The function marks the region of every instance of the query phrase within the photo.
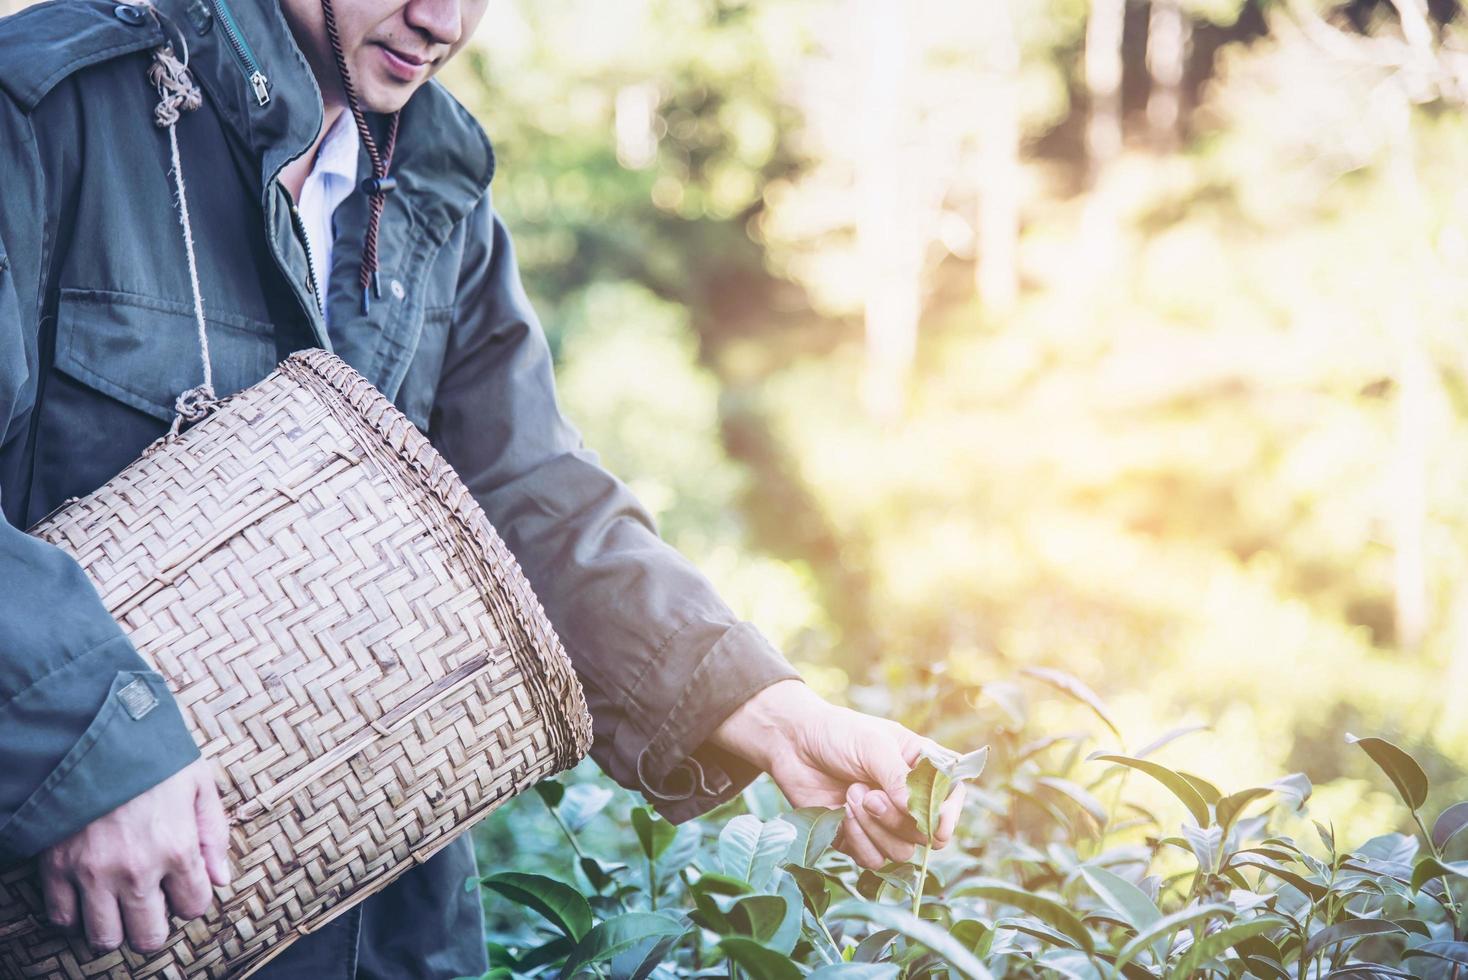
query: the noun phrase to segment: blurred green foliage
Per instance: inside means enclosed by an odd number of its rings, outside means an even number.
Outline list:
[[[1126,743],[1187,723],[1209,730],[1176,746],[1175,763],[1229,786],[1259,786],[1298,769],[1316,780],[1314,812],[1357,840],[1407,824],[1344,731],[1377,731],[1410,748],[1433,779],[1435,808],[1462,797],[1468,732],[1452,692],[1468,684],[1468,333],[1461,328],[1468,308],[1468,125],[1430,61],[1395,63],[1404,36],[1391,3],[1184,3],[1192,30],[1176,144],[1162,149],[1147,136],[1146,2],[1131,5],[1121,46],[1124,152],[1092,174],[1080,135],[1089,109],[1082,58],[1089,4],[1062,0],[1014,6],[1022,132],[1017,305],[1001,312],[981,301],[973,287],[983,192],[970,165],[989,137],[986,115],[965,99],[983,72],[963,48],[992,26],[969,5],[933,3],[912,28],[927,52],[909,77],[917,161],[940,160],[936,203],[917,266],[923,306],[902,412],[882,418],[862,401],[864,279],[849,261],[861,204],[862,47],[846,28],[861,6],[817,0],[492,3],[479,37],[444,78],[486,125],[500,159],[493,192],[558,358],[563,404],[608,465],[640,493],[669,539],[704,567],[738,611],[764,628],[822,693],[905,721],[957,746],[984,744],[992,733],[970,703],[944,695],[1034,665],[1067,669],[1104,694]],[[485,871],[562,859],[564,846],[534,800],[517,800],[479,830]],[[1434,44],[1447,51],[1457,5],[1430,5]],[[1039,704],[1034,724],[1064,731],[1072,708]]]

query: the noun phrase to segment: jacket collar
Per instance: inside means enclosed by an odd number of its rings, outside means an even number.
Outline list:
[[[322,125],[323,111],[319,87],[280,10],[278,0],[153,0],[157,8],[169,18],[188,41],[191,70],[218,110],[259,162],[261,188],[274,179],[285,165],[310,149]],[[417,91],[404,108],[392,169],[403,200],[418,222],[438,241],[481,199],[493,175],[494,154],[481,126],[435,81]],[[262,103],[251,80],[251,66],[263,76],[268,99]]]

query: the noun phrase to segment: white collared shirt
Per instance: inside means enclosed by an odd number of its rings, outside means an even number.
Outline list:
[[[332,219],[335,210],[352,191],[356,179],[360,140],[350,111],[342,111],[328,131],[319,148],[312,168],[304,182],[297,207],[307,234],[320,305],[325,309],[325,292],[330,275],[334,242]]]

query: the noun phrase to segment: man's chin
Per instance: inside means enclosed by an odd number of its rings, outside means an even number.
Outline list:
[[[359,94],[359,102],[364,111],[373,113],[388,114],[401,110],[406,103],[422,83],[394,85],[373,84]]]

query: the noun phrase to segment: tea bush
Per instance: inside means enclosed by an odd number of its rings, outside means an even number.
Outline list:
[[[1468,861],[1456,859],[1468,837],[1468,802],[1454,804],[1427,821],[1428,776],[1409,754],[1382,738],[1342,735],[1366,754],[1401,798],[1416,834],[1385,833],[1360,842],[1338,840],[1330,825],[1309,818],[1310,780],[1296,773],[1266,785],[1226,788],[1157,761],[1169,744],[1198,730],[1181,728],[1127,752],[1105,706],[1085,685],[1057,671],[1031,670],[1030,679],[1085,705],[1100,723],[1097,732],[1038,733],[1030,729],[1023,701],[1006,696],[1013,685],[992,685],[986,695],[1009,712],[1011,724],[993,727],[990,745],[963,757],[922,759],[909,777],[910,811],[922,829],[957,780],[974,780],[956,839],[942,851],[920,847],[913,860],[867,871],[832,848],[844,811],[813,808],[779,812],[755,788],[704,819],[674,827],[595,779],[546,782],[518,806],[517,862],[536,869],[498,871],[466,884],[483,889],[491,921],[489,978],[589,975],[616,978],[716,976],[751,980],[1034,977],[1105,978],[1455,978],[1468,960],[1463,904],[1468,898]],[[1138,799],[1148,782],[1163,788],[1180,805],[1181,821]],[[554,825],[526,816],[534,804]],[[1314,828],[1292,839],[1288,827]],[[482,854],[483,868],[502,857]]]

